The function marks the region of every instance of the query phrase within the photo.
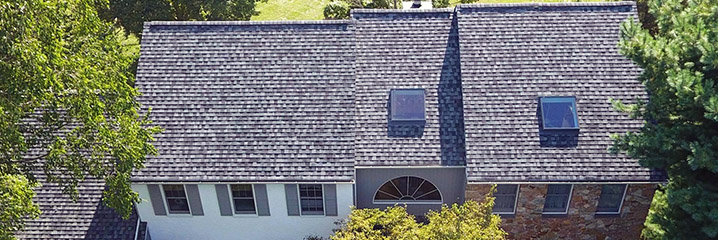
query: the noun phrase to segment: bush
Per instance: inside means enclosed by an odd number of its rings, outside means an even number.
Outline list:
[[[449,7],[449,0],[432,0],[432,7],[435,8],[445,8]]]
[[[492,214],[494,199],[492,195],[495,186],[480,204],[474,201],[467,201],[462,205],[454,204],[450,206],[443,205],[440,211],[431,211],[427,214],[428,224],[418,223],[413,215],[407,213],[405,207],[399,206],[388,207],[384,210],[376,209],[353,209],[344,225],[330,238],[334,240],[395,239],[430,240],[437,239],[454,239],[458,240],[469,239],[505,239],[507,233],[500,228],[501,218],[497,215]]]
[[[349,6],[346,2],[342,1],[334,1],[325,6],[323,12],[325,19],[348,19],[350,16],[350,10]]]

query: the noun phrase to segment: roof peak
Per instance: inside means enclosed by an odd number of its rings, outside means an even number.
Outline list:
[[[276,21],[157,21],[145,22],[145,26],[219,26],[242,25],[334,25],[351,24],[351,20],[278,20]]]

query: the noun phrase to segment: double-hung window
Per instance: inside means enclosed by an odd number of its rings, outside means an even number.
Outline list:
[[[301,215],[324,215],[323,189],[321,184],[299,184],[300,205],[301,209]]]
[[[190,214],[190,210],[187,198],[186,192],[183,185],[162,185],[164,193],[168,208],[168,212],[171,214]]]
[[[568,212],[568,208],[572,191],[573,185],[569,184],[549,184],[548,186],[543,212],[545,214],[565,214]]]
[[[495,204],[493,209],[493,213],[498,214],[514,214],[516,205],[517,197],[518,193],[519,185],[513,184],[499,184],[494,194],[495,200]]]
[[[606,184],[602,186],[601,196],[600,194],[598,205],[596,212],[599,214],[619,214],[625,194],[627,188],[625,184]]]
[[[234,214],[256,214],[255,202],[254,198],[253,187],[251,184],[234,184],[230,185],[233,204],[234,206]]]

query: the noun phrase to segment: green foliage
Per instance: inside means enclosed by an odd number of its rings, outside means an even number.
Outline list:
[[[432,7],[435,8],[445,8],[449,7],[450,3],[450,1],[448,0],[432,0]]]
[[[206,20],[248,20],[254,15],[259,14],[255,9],[256,3],[264,0],[153,0],[149,1],[139,0],[109,0],[109,4],[106,2],[101,2],[96,5],[101,17],[106,20],[111,21],[116,20],[118,24],[124,28],[128,33],[132,33],[139,36],[141,34],[144,22],[161,20],[164,21],[176,20],[180,21],[191,20],[203,21]]]
[[[33,183],[29,181],[22,175],[0,175],[0,239],[14,239],[13,234],[24,227],[24,219],[29,218],[35,218],[39,216],[40,212],[38,206],[32,203],[32,198],[36,195],[33,189],[37,187],[37,183]]]
[[[325,19],[350,19],[350,10],[356,8],[383,9],[398,9],[402,8],[402,0],[337,0],[328,4],[324,9],[324,13]]]
[[[493,215],[492,210],[494,203],[493,193],[495,186],[482,202],[468,201],[461,205],[455,204],[449,207],[444,205],[439,212],[431,211],[427,214],[428,224],[417,223],[414,216],[407,213],[405,207],[397,206],[389,207],[383,210],[377,209],[352,209],[347,222],[330,238],[334,240],[372,240],[376,239],[393,240],[434,240],[505,239],[507,233],[500,228],[501,218],[497,215]]]
[[[670,182],[665,188],[664,203],[657,203],[649,216],[649,222],[655,229],[651,234],[662,234],[663,238],[673,239],[677,238],[702,239],[718,237],[718,83],[718,0],[654,0],[648,2],[650,14],[655,17],[656,30],[643,29],[640,24],[632,20],[626,21],[621,27],[620,51],[644,69],[640,78],[650,94],[650,101],[622,108],[634,116],[642,118],[647,122],[640,132],[616,136],[613,150],[626,152],[630,156],[638,159],[641,165],[652,168],[666,169]]]
[[[475,3],[479,1],[480,0],[460,0],[460,3],[465,4]]]
[[[161,130],[156,127],[148,127],[147,115],[138,114],[140,106],[135,99],[140,93],[127,83],[134,81],[130,66],[136,57],[137,47],[123,44],[129,41],[121,31],[99,18],[95,8],[96,0],[40,1],[0,0],[0,98],[0,175],[23,175],[30,183],[21,180],[5,181],[18,186],[5,186],[21,196],[30,190],[35,182],[35,174],[42,172],[47,176],[47,181],[60,184],[64,192],[77,199],[77,185],[87,177],[104,179],[108,187],[103,194],[104,203],[125,217],[129,217],[133,203],[140,201],[137,194],[129,186],[130,172],[142,167],[147,155],[157,153],[151,142],[153,134]],[[12,226],[0,230],[5,233],[13,231],[22,216],[34,217],[33,211],[19,211],[10,222]],[[29,206],[31,197],[16,198],[24,202],[20,206]]]
[[[348,3],[347,3],[343,1],[334,1],[325,6],[325,7],[323,11],[323,16],[324,14],[325,19],[348,19],[350,16],[350,9]]]
[[[483,239],[487,240],[500,239],[504,239],[507,233],[500,228],[501,220],[499,216],[491,213],[494,205],[494,199],[491,195],[487,195],[485,200],[481,203],[473,201],[468,201],[461,205],[453,204],[450,208],[444,205],[439,212],[431,212],[427,214],[429,222],[422,230],[422,236],[427,239],[436,240],[456,240]]]

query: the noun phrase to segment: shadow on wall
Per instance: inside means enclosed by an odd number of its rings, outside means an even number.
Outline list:
[[[440,127],[439,131],[440,137],[442,165],[462,166],[466,164],[465,156],[466,154],[464,134],[464,120],[461,78],[458,31],[458,24],[456,16],[454,15],[452,21],[445,52],[438,86],[439,122]]]

